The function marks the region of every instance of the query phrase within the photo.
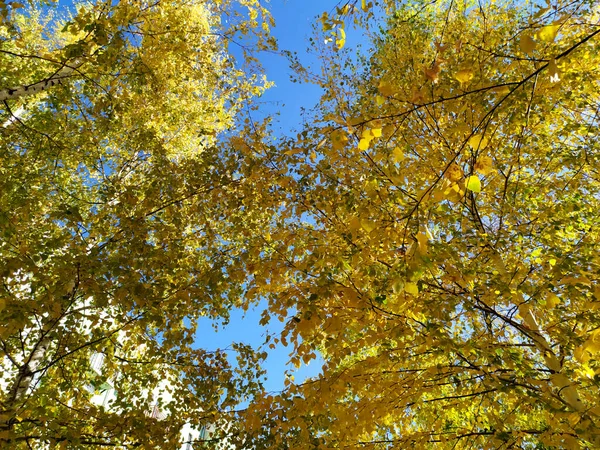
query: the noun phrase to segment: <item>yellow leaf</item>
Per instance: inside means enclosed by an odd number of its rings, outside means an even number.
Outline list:
[[[346,34],[343,28],[339,28],[339,37],[340,38],[336,39],[336,46],[338,50],[342,49],[344,47],[346,39]]]
[[[371,139],[367,139],[363,138],[364,139],[361,139],[358,145],[358,149],[364,151],[368,149],[370,144]]]
[[[551,24],[545,26],[538,31],[537,36],[541,41],[550,43],[554,41],[561,25],[557,24]]]
[[[484,150],[486,147],[488,143],[488,139],[480,134],[476,134],[476,135],[471,136],[468,141],[468,143],[474,151],[475,150]]]
[[[361,227],[360,221],[357,216],[353,216],[350,220],[349,223],[349,227],[351,231],[356,231],[362,228]]]
[[[392,288],[394,293],[399,293],[403,291],[404,289],[404,282],[402,278],[398,278],[392,281]]]
[[[474,75],[472,70],[470,69],[462,69],[457,72],[454,77],[458,81],[462,84],[466,83],[472,80],[472,79]]]
[[[383,81],[381,81],[378,86],[378,89],[380,93],[384,96],[389,97],[393,96],[395,92],[393,88],[390,83]]]
[[[571,383],[569,379],[564,374],[560,373],[555,373],[557,374],[552,374],[550,378],[552,382],[555,386],[559,388],[563,388],[570,385]]]
[[[482,156],[477,159],[477,161],[474,166],[475,171],[479,172],[480,173],[485,176],[491,172],[493,163],[492,158],[487,156]]]
[[[523,33],[520,38],[520,42],[519,43],[521,51],[529,55],[530,54],[535,50],[537,44],[536,43],[529,34],[525,33]]]
[[[385,102],[385,97],[381,96],[382,95],[377,95],[376,98],[376,104],[379,106],[383,105]]]
[[[304,149],[302,148],[293,148],[295,149],[288,150],[283,153],[286,155],[291,156],[304,152]]]
[[[427,246],[428,240],[427,235],[423,232],[419,232],[416,237],[418,244],[419,253],[423,254],[424,256],[427,252]]]
[[[409,294],[414,295],[418,295],[419,291],[417,283],[409,282],[404,284],[404,291]]]
[[[465,184],[466,189],[470,190],[476,193],[482,192],[481,191],[481,182],[480,180],[477,176],[474,175],[470,176],[466,179]]]
[[[367,219],[364,219],[360,221],[361,226],[365,231],[370,232],[374,229],[376,228],[376,223],[372,221]]]
[[[580,346],[575,349],[573,353],[574,358],[581,362],[585,364],[586,362],[590,360],[591,356],[586,350],[583,346]]]
[[[361,8],[363,12],[367,12],[369,8],[369,5],[368,5],[366,0],[361,0]]]
[[[566,434],[561,435],[561,437],[563,441],[563,447],[567,449],[568,450],[579,450],[581,447],[578,440],[574,437]]]
[[[448,169],[446,173],[446,177],[450,180],[453,181],[457,181],[461,179],[463,175],[463,172],[461,168],[458,164],[454,163],[452,163]]]
[[[381,137],[382,135],[382,129],[380,128],[373,128],[371,131],[372,135],[375,137]]]
[[[432,194],[431,197],[432,201],[436,203],[441,201],[445,199],[446,197],[446,195],[445,190],[439,189],[435,189]]]
[[[404,152],[403,152],[401,148],[397,147],[395,147],[392,153],[392,158],[395,163],[397,163],[402,162],[405,158]]]
[[[492,90],[500,95],[504,95],[509,93],[510,92],[510,88],[507,86],[498,86],[492,89]]]
[[[551,309],[558,305],[560,302],[560,298],[552,292],[548,292],[546,296],[546,305],[547,309]]]
[[[563,388],[560,390],[560,394],[566,401],[569,405],[571,407],[577,411],[581,411],[585,409],[585,406],[581,400],[575,387],[571,385]],[[577,416],[580,418],[580,415]]]
[[[502,258],[500,254],[496,252],[494,252],[491,258],[491,260],[494,265],[494,266],[501,275],[505,275],[507,273],[505,265]]]

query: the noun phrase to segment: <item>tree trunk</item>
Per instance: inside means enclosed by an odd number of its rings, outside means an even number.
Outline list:
[[[0,90],[0,101],[14,100],[23,96],[31,95],[40,92],[47,90],[51,87],[61,83],[65,79],[70,77],[83,63],[82,59],[78,59],[69,64],[65,64],[51,76],[45,79],[28,85],[24,85]]]

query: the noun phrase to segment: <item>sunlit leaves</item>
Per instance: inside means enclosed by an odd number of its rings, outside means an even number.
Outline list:
[[[404,4],[389,1],[364,11],[356,7],[347,13],[373,38],[372,52],[356,58],[323,53],[325,69],[318,81],[326,93],[318,107],[335,116],[348,118],[340,124],[361,151],[333,152],[326,147],[318,164],[297,169],[304,182],[297,208],[311,218],[287,238],[302,233],[306,256],[300,257],[295,243],[296,284],[288,291],[303,314],[311,314],[312,329],[305,327],[296,335],[298,355],[317,347],[326,361],[321,376],[265,401],[264,449],[274,445],[379,448],[546,447],[594,448],[600,445],[597,407],[599,366],[596,331],[600,328],[600,303],[595,274],[599,270],[597,216],[600,194],[596,179],[598,84],[599,57],[594,14],[579,2],[530,5],[509,2]],[[322,140],[318,125],[304,128],[310,143]],[[318,301],[306,302],[292,291],[319,292]],[[314,123],[323,121],[317,107]]]
[[[467,68],[459,70],[455,75],[454,74],[455,79],[461,83],[461,85],[467,83],[473,79],[474,74],[472,69]]]
[[[374,139],[382,136],[382,128],[365,128],[363,131],[358,145],[358,149],[364,151],[368,149],[371,145],[371,143]]]
[[[416,283],[409,282],[404,285],[404,291],[412,295],[418,295],[419,291],[418,287]]]
[[[481,192],[481,182],[478,176],[474,175],[467,177],[465,181],[465,188],[473,192],[477,193]]]
[[[193,346],[199,317],[226,320],[231,309],[240,305],[247,273],[265,249],[277,198],[259,183],[278,178],[260,164],[265,124],[253,120],[252,131],[245,131],[240,114],[267,85],[251,53],[259,48],[272,48],[269,13],[253,0],[240,4],[223,1],[175,4],[146,2],[80,3],[66,22],[67,13],[54,10],[58,3],[32,2],[4,17],[0,29],[3,51],[0,55],[1,92],[22,92],[18,98],[6,93],[1,109],[0,178],[1,353],[0,446],[14,449],[56,447],[69,449],[93,447],[179,448],[182,424],[234,423],[226,412],[259,389],[261,354],[241,345],[226,353],[216,348]],[[151,391],[167,381],[174,401],[161,401],[160,410],[169,417],[169,426],[149,416],[158,402]],[[103,373],[90,371],[90,356],[104,354]],[[231,40],[243,45],[247,56],[229,54],[226,47]],[[104,398],[98,393],[111,383],[118,386],[118,395]],[[240,360],[233,368],[229,356],[238,354]],[[42,82],[44,89],[28,88]]]
[[[550,43],[554,41],[560,28],[560,24],[550,24],[543,27],[537,32],[537,36],[539,40],[543,42]]]

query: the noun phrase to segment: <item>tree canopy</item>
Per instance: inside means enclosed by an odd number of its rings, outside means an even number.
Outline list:
[[[202,425],[219,423],[231,408],[258,388],[259,355],[242,345],[230,350],[240,358],[234,367],[225,350],[210,349],[209,343],[193,343],[199,316],[227,319],[230,309],[240,305],[248,248],[261,248],[256,229],[268,230],[276,204],[258,201],[269,192],[258,184],[269,175],[229,143],[243,110],[268,86],[251,52],[273,47],[269,34],[270,14],[255,1],[218,1],[151,2],[137,1],[77,3],[69,16],[58,3],[0,3],[0,114],[0,325],[1,385],[0,438],[3,448],[101,448],[107,447],[176,448],[182,424]],[[91,401],[110,380],[119,392],[108,408]],[[167,378],[172,401],[154,399],[151,391]],[[89,369],[93,354],[105,355],[101,374]],[[169,414],[169,427],[151,415],[157,401],[162,414]],[[234,41],[247,52],[236,60],[227,48]]]
[[[274,142],[268,121],[258,123],[245,113],[268,85],[252,51],[274,48],[269,12],[255,0],[168,3],[133,1],[80,3],[71,16],[62,17],[55,4],[0,2],[0,266],[1,442],[11,448],[43,447],[84,448],[107,447],[176,448],[182,426],[216,424],[236,448],[539,448],[592,448],[600,446],[600,305],[599,212],[600,10],[596,1],[551,0],[547,2],[446,0],[434,2],[382,0],[342,2],[315,22],[319,32],[311,42],[323,68],[314,74],[293,58],[297,78],[323,87],[323,97],[297,135]],[[246,308],[260,300],[268,302],[261,324],[277,318],[286,324],[281,335],[267,337],[267,346],[289,345],[291,362],[299,367],[320,356],[325,360],[320,376],[299,383],[288,377],[284,391],[265,393],[261,383],[263,351],[236,344],[237,364],[224,352],[199,347],[194,338],[200,316],[226,321],[232,308]],[[370,50],[355,53],[345,45],[349,33],[364,33],[370,39]],[[118,393],[108,406],[92,401],[107,380],[117,385]],[[157,400],[148,392],[167,380],[170,395]],[[90,356],[104,354],[103,371],[90,371]],[[168,427],[149,412],[156,406],[169,415]],[[250,398],[249,406],[237,415],[233,408]],[[231,56],[230,43],[239,46],[240,61]],[[222,436],[204,444],[213,447]]]
[[[279,187],[289,198],[287,215],[311,219],[278,232],[273,244],[283,279],[281,284],[263,289],[276,313],[294,308],[294,318],[287,322],[284,338],[292,343],[292,360],[308,362],[318,350],[326,361],[321,375],[302,384],[291,383],[283,393],[264,396],[248,411],[248,428],[262,438],[264,448],[592,448],[600,445],[600,298],[598,246],[598,206],[599,17],[598,3],[581,1],[543,4],[507,1],[382,2],[376,5],[362,1],[342,6],[322,19],[322,35],[313,42],[324,66],[319,74],[299,70],[326,90],[310,124],[278,159],[280,166],[289,168]],[[353,20],[371,35],[372,52],[358,57],[347,52],[340,37],[353,32],[347,28]]]

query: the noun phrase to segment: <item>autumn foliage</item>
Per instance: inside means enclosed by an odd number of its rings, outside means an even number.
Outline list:
[[[593,448],[600,446],[600,334],[598,134],[600,34],[598,5],[591,2],[552,2],[545,4],[447,1],[348,5],[325,17],[325,37],[344,25],[349,36],[352,20],[371,37],[373,51],[357,58],[337,45],[318,47],[325,68],[314,78],[326,91],[314,114],[314,125],[304,130],[290,150],[278,156],[279,165],[290,169],[279,186],[289,197],[288,216],[311,218],[273,236],[274,259],[285,276],[280,286],[264,288],[274,310],[296,309],[284,333],[293,344],[292,360],[308,362],[316,350],[326,359],[321,376],[255,402],[247,421],[268,448]]]
[[[31,2],[27,5],[1,2],[0,7],[0,258],[0,447],[5,448],[179,448],[181,427],[186,423],[199,427],[227,423],[229,410],[258,389],[259,356],[242,344],[227,351],[194,342],[199,316],[226,320],[230,309],[241,304],[241,283],[247,271],[239,254],[255,241],[256,227],[266,230],[273,212],[267,201],[257,210],[255,202],[266,194],[246,178],[251,158],[243,159],[226,143],[240,119],[238,113],[267,87],[252,57],[234,59],[226,48],[232,39],[252,49],[270,48],[269,15],[257,2],[198,1],[166,2],[133,1],[80,3],[67,14],[64,5]],[[90,358],[101,354],[104,362],[99,374],[91,369]],[[169,392],[157,399],[152,391],[167,379]],[[115,398],[99,401],[110,385],[117,389]],[[155,409],[168,418],[168,425],[156,419]]]
[[[315,21],[318,36],[312,42],[323,68],[316,75],[293,59],[297,79],[318,84],[325,92],[296,136],[273,142],[268,121],[241,120],[267,85],[250,50],[272,48],[269,13],[256,1],[227,1],[173,3],[133,1],[86,4],[69,18],[49,17],[46,9],[0,1],[0,114],[0,354],[3,358],[0,441],[11,449],[31,446],[177,448],[182,425],[220,424],[219,433],[206,444],[258,449],[517,448],[600,448],[600,152],[598,135],[600,102],[600,10],[597,2],[552,0],[548,3],[500,1],[353,1],[341,3]],[[288,345],[291,363],[299,367],[321,356],[325,362],[319,376],[298,384],[290,376],[282,392],[265,393],[259,381],[265,354],[237,345],[238,365],[222,351],[210,351],[194,341],[197,320],[204,316],[226,321],[231,308],[247,308],[260,300],[268,304],[261,324],[280,319],[286,327],[264,345]],[[146,413],[154,406],[146,390],[168,378],[175,401],[159,405],[169,416],[169,428]],[[119,397],[106,409],[91,401],[90,391],[108,380],[120,380]],[[356,53],[346,44],[352,33],[364,33],[371,48]],[[103,380],[88,369],[94,351],[106,355]],[[228,44],[243,38],[244,62],[235,62]]]

